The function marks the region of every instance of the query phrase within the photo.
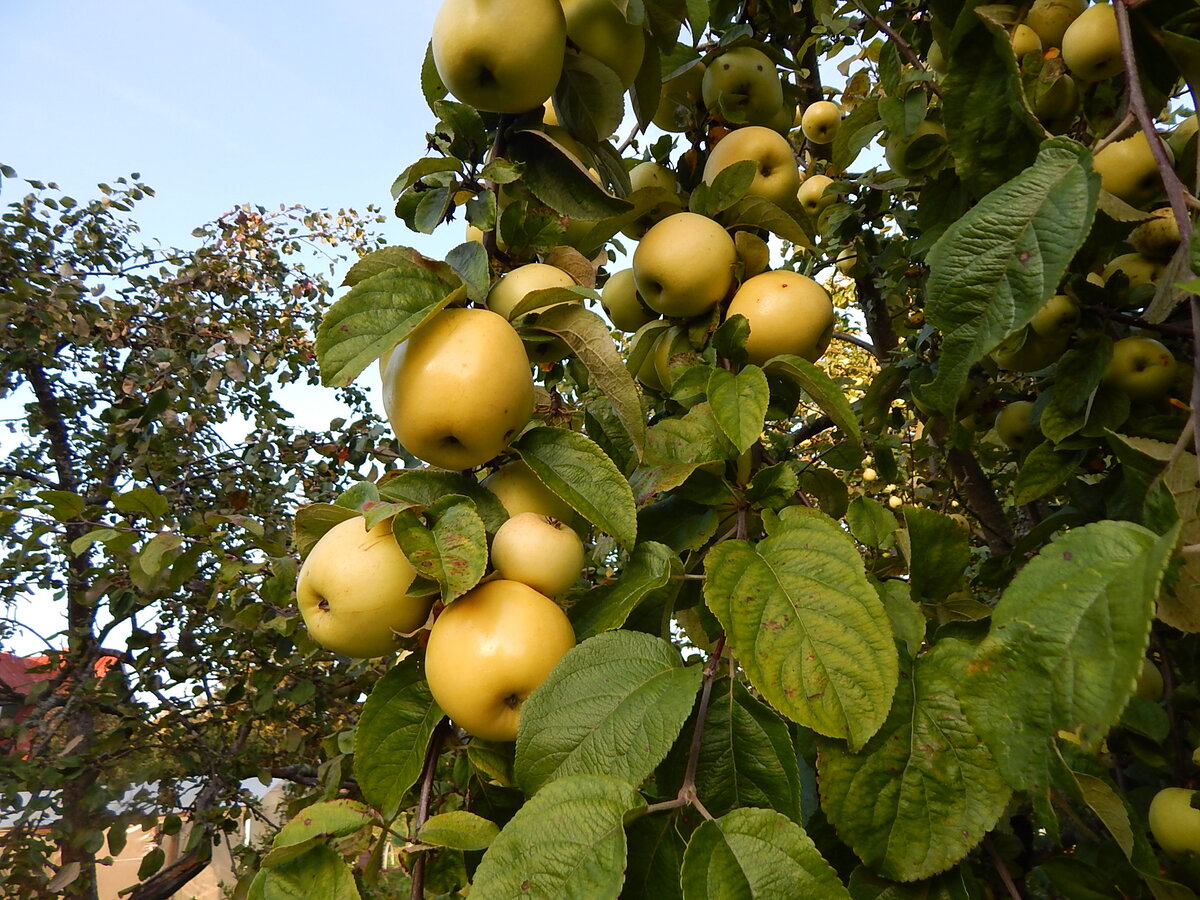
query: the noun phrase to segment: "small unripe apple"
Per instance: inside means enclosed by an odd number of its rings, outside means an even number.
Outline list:
[[[576,642],[572,626],[564,611],[552,600],[527,585],[507,580],[486,581],[448,605],[433,623],[425,653],[425,671],[431,693],[440,707],[455,724],[477,737],[495,741],[511,741],[516,739],[522,704]]]
[[[704,104],[710,112],[730,123],[764,125],[776,115],[783,104],[782,83],[774,64],[768,56],[756,48],[744,45],[726,51],[711,61],[702,78],[701,92]]]
[[[582,543],[575,531],[561,521],[553,518],[528,512],[509,518],[497,531],[492,541],[491,560],[493,567],[502,578],[523,583],[550,597],[555,597],[567,591],[580,577],[584,564],[584,553]]]
[[[1083,11],[1069,26],[1063,36],[1061,46],[1063,59],[1073,76],[1080,81],[1096,82],[1116,75],[1125,70],[1115,12],[1109,3],[1097,3]]]
[[[831,143],[841,123],[841,110],[837,103],[826,100],[820,100],[808,105],[801,116],[801,128],[806,138],[813,143],[822,145]]]
[[[1159,791],[1151,801],[1148,814],[1148,822],[1152,835],[1167,856],[1177,857],[1189,853],[1200,853],[1200,810],[1191,805],[1196,791],[1173,786]]]
[[[1157,340],[1139,335],[1122,338],[1113,345],[1113,352],[1102,379],[1106,383],[1124,392],[1133,400],[1147,402],[1154,401],[1166,396],[1173,384],[1175,376],[1176,361],[1170,350]]]
[[[994,427],[1000,440],[1007,446],[1013,449],[1019,449],[1025,445],[1035,433],[1032,418],[1034,405],[1032,401],[1018,400],[1009,403],[1002,407],[997,414]]]
[[[632,333],[647,323],[658,318],[657,314],[647,308],[637,292],[632,269],[624,269],[611,275],[605,283],[601,293],[601,303],[612,324],[619,330]]]
[[[415,570],[400,548],[394,536],[390,517],[368,530],[361,515],[340,522],[324,534],[309,553],[300,570],[296,589],[298,606],[312,638],[327,649],[346,656],[369,658],[396,652],[398,635],[413,633],[427,621],[433,597],[416,598],[405,595],[415,577]]]
[[[799,177],[793,150],[787,138],[765,126],[747,126],[733,131],[722,139],[712,150],[705,166],[702,180],[711,184],[720,172],[737,162],[748,160],[756,164],[754,178],[746,194],[764,198],[780,206],[787,204],[799,188]]]
[[[682,212],[665,219],[652,227],[638,244],[633,256],[633,268],[636,286],[647,306],[664,316],[686,318],[702,315],[709,311],[726,296],[732,286],[737,258],[736,245],[724,227],[712,219],[690,212]]]
[[[560,0],[444,0],[434,22],[432,34],[432,54],[439,77],[457,99],[478,109],[498,113],[518,113],[537,108],[552,94],[561,76],[566,46],[566,22]],[[521,23],[520,39],[501,39],[517,22]]]
[[[745,347],[749,363],[759,365],[780,354],[793,354],[815,363],[828,347],[837,322],[829,292],[811,278],[789,271],[768,271],[746,280],[738,289],[728,307],[726,316],[743,315],[751,328]]]

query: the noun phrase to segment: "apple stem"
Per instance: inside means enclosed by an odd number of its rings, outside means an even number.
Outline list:
[[[424,823],[428,820],[434,777],[443,742],[448,729],[448,719],[444,716],[434,728],[426,754],[421,780],[419,800],[410,840],[416,841],[416,837]],[[421,852],[417,856],[412,867],[410,900],[423,900],[425,864],[429,852]]]

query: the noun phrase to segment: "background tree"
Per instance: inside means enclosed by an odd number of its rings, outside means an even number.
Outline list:
[[[5,721],[1,737],[9,747],[19,735],[27,751],[4,756],[0,788],[5,808],[19,811],[16,826],[2,836],[4,896],[95,896],[95,861],[119,852],[132,823],[179,828],[181,810],[192,825],[187,853],[167,870],[156,853],[145,860],[135,898],[167,897],[203,868],[215,840],[236,827],[242,810],[253,803],[239,785],[243,779],[274,774],[313,784],[318,744],[329,725],[345,718],[370,670],[333,661],[303,662],[313,648],[288,611],[296,567],[289,550],[291,506],[306,497],[321,497],[378,466],[372,450],[378,426],[355,388],[340,394],[354,420],[334,422],[325,433],[298,430],[279,397],[284,386],[314,383],[312,330],[331,292],[329,276],[344,257],[375,247],[373,211],[240,208],[195,231],[195,249],[170,249],[142,241],[132,212],[152,191],[135,179],[102,186],[98,198],[80,202],[39,181],[4,209],[0,257],[0,396],[23,416],[10,420],[0,497],[0,599],[55,605],[66,620],[62,635],[47,635],[45,678],[18,700],[31,709],[22,722]],[[4,168],[6,193],[19,186],[13,171]],[[54,851],[62,862],[56,873],[48,864]]]

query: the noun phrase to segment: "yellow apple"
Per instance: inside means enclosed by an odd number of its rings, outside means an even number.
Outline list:
[[[634,332],[643,325],[659,317],[645,306],[637,293],[632,269],[624,269],[612,274],[605,283],[601,293],[601,303],[609,319],[617,329],[627,332]]]
[[[1162,398],[1170,391],[1175,379],[1176,361],[1171,351],[1156,339],[1136,335],[1121,339],[1114,344],[1111,358],[1102,377],[1103,382],[1123,391],[1131,400],[1149,402]]]
[[[1196,791],[1183,788],[1171,787],[1159,791],[1152,800],[1148,812],[1148,823],[1155,840],[1168,856],[1177,857],[1189,853],[1200,853],[1200,810],[1191,806]]]
[[[858,257],[856,248],[853,246],[849,246],[840,250],[835,259],[835,267],[842,273],[846,275],[850,275],[857,264]]]
[[[567,522],[573,521],[575,513],[571,506],[548,488],[524,461],[516,460],[503,466],[484,478],[482,484],[498,498],[511,518],[525,512],[531,512]]]
[[[450,469],[470,469],[498,455],[529,421],[534,403],[532,375],[524,346],[516,332],[504,317],[487,309],[444,309],[415,330],[408,339],[392,350],[383,367],[383,405],[396,437],[409,452],[435,466]]]
[[[948,153],[948,138],[944,127],[938,122],[926,119],[919,124],[909,138],[897,133],[887,138],[885,145],[885,158],[892,171],[909,178],[916,178],[936,173],[942,166]]]
[[[669,169],[655,162],[648,161],[639,164],[629,171],[631,192],[627,199],[633,204],[633,209],[622,217],[628,224],[622,225],[621,234],[638,241],[651,227],[669,216],[682,211],[683,202],[679,195],[676,174]]]
[[[561,75],[566,46],[566,21],[559,0],[444,0],[434,22],[432,36],[432,54],[439,77],[456,99],[482,110],[501,113],[519,113],[541,106],[553,92]],[[513,34],[515,23],[519,23],[519,33]]]
[[[743,45],[727,50],[711,62],[703,75],[701,93],[704,104],[713,115],[734,124],[765,125],[776,115],[783,104],[782,84],[774,63],[761,50]]]
[[[567,36],[581,51],[606,65],[616,73],[624,89],[628,89],[633,83],[643,61],[645,36],[642,27],[630,24],[611,0],[560,0],[565,14]]]
[[[1070,296],[1059,294],[1051,297],[1029,322],[1029,328],[1040,337],[1047,338],[1067,338],[1074,332],[1080,321],[1081,315],[1078,305]]]
[[[1042,53],[1042,42],[1036,31],[1024,24],[1018,24],[1013,29],[1011,36],[1011,43],[1015,56],[1019,59],[1030,53]]]
[[[1062,355],[1066,348],[1070,333],[1051,332],[1047,335],[1043,335],[1027,326],[1006,337],[990,354],[999,368],[1009,371],[1022,372],[1031,372],[1038,371],[1056,362]]]
[[[1165,261],[1151,258],[1135,252],[1117,256],[1107,264],[1100,276],[1104,284],[1114,296],[1114,305],[1129,308],[1138,307],[1140,300],[1129,296],[1135,289],[1145,285],[1156,285],[1166,265]],[[1110,287],[1109,283],[1119,273],[1123,273],[1128,283],[1124,289],[1125,294],[1117,294],[1115,285]],[[1146,292],[1141,292],[1143,297]]]
[[[1130,137],[1104,146],[1093,158],[1094,169],[1101,176],[1101,187],[1135,207],[1143,207],[1161,193],[1163,185],[1151,147],[1145,133],[1140,130]]]
[[[1098,3],[1084,10],[1068,27],[1062,38],[1061,47],[1063,59],[1071,73],[1076,79],[1085,82],[1095,82],[1111,77],[1124,71],[1124,66],[1115,11],[1109,3]]]
[[[1182,159],[1188,146],[1200,130],[1200,121],[1195,113],[1185,119],[1176,127],[1172,130],[1168,138],[1168,145],[1176,159]]]
[[[825,352],[832,337],[836,322],[832,301],[826,290],[810,278],[790,271],[771,271],[757,275],[744,282],[738,289],[728,307],[727,316],[744,315],[751,329],[745,347],[749,362],[759,365],[780,354],[793,354],[814,362]]]
[[[493,539],[491,550],[492,566],[501,578],[523,583],[549,597],[555,597],[564,593],[579,580],[584,564],[584,554],[582,542],[574,530],[560,520],[527,511],[510,518],[497,531]]]
[[[426,648],[425,671],[432,696],[455,724],[477,737],[494,741],[511,741],[516,739],[522,703],[576,643],[571,623],[562,609],[552,600],[527,585],[507,580],[495,580],[479,585],[447,606],[433,623]]]
[[[806,138],[814,144],[827,144],[831,143],[841,123],[841,110],[837,103],[826,100],[822,100],[809,104],[805,109],[801,118],[801,128]]]
[[[383,520],[368,531],[363,517],[357,516],[340,522],[324,534],[309,553],[300,570],[296,589],[298,606],[312,638],[327,649],[346,656],[368,658],[393,653],[398,649],[397,635],[412,633],[425,625],[434,598],[413,598],[405,595],[416,573],[393,536],[391,519]]]
[[[492,286],[486,301],[487,307],[511,321],[515,318],[514,311],[535,291],[546,289],[573,287],[576,283],[572,277],[561,269],[544,263],[530,263],[508,272]],[[548,335],[542,338],[526,339],[524,343],[530,360],[537,362],[550,362],[558,360],[567,354],[568,348],[557,338]],[[526,310],[519,315],[565,304],[582,305],[582,297],[571,299],[548,300],[545,304]]]
[[[824,209],[833,204],[838,196],[834,193],[825,194],[827,187],[834,183],[832,178],[825,175],[817,174],[806,177],[800,184],[796,193],[796,198],[804,209],[812,218],[816,219]]]
[[[936,73],[942,75],[946,74],[948,69],[945,54],[939,43],[936,40],[931,42],[927,55],[927,64],[930,69]]]
[[[1176,250],[1181,240],[1180,230],[1172,209],[1168,206],[1153,211],[1152,218],[1141,223],[1133,229],[1128,239],[1130,244],[1144,257],[1157,260],[1169,260]]]
[[[648,307],[664,316],[686,318],[702,315],[710,310],[727,295],[733,284],[737,255],[735,243],[724,227],[712,219],[690,212],[682,212],[663,219],[647,232],[635,250],[632,263],[636,287]]]
[[[757,167],[747,195],[765,198],[778,206],[787,205],[800,186],[796,162],[792,147],[787,138],[766,126],[747,126],[732,131],[716,144],[710,154],[704,169],[703,180],[710,185],[720,172],[731,165],[746,160],[754,161]]]
[[[672,170],[654,161],[645,161],[633,167],[629,172],[632,193],[647,188],[657,188],[673,192],[678,192],[678,183],[676,175]]]
[[[1007,446],[1013,449],[1019,449],[1035,435],[1035,429],[1032,423],[1033,401],[1017,400],[1007,404],[1000,409],[995,420],[995,429],[1000,440]]]
[[[1087,5],[1087,0],[1035,0],[1025,17],[1024,23],[1038,34],[1043,48],[1061,47],[1064,34],[1071,23],[1082,14]]]
[[[683,132],[696,126],[698,119],[698,106],[701,102],[702,82],[706,66],[701,61],[663,83],[658,107],[652,120],[655,125],[664,131],[676,133]]]
[[[658,343],[669,330],[665,328],[639,332],[632,337],[627,365],[635,379],[646,388],[658,392],[664,392],[665,388],[658,376],[655,361]],[[632,361],[640,355],[640,360],[636,367],[632,366]]]
[[[653,348],[652,360],[657,383],[662,391],[670,391],[678,373],[676,369],[694,362],[695,349],[690,342],[686,327],[675,325],[662,332]]]
[[[1049,131],[1056,132],[1067,129],[1077,116],[1079,105],[1079,91],[1074,79],[1063,73],[1048,83],[1038,82],[1036,97],[1033,103],[1033,110],[1036,117]]]

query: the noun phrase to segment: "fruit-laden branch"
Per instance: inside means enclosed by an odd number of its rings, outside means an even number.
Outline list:
[[[858,0],[853,0],[854,6],[858,9],[878,27],[896,46],[898,50],[915,69],[921,72],[928,72],[928,67],[907,41],[878,15],[872,13]],[[940,87],[934,80],[930,79],[926,83],[933,94],[941,98],[942,92]]]

